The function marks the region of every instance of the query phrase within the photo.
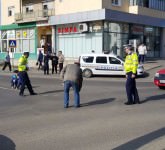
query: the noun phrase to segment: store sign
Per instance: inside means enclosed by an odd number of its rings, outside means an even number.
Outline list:
[[[67,33],[65,34],[72,33],[77,33],[78,31],[77,27],[73,26],[74,27],[60,27],[57,29],[59,34],[64,34]]]
[[[132,33],[135,34],[143,34],[143,30],[144,31],[142,26],[132,26],[131,30],[132,28]]]
[[[7,38],[10,39],[15,39],[15,30],[8,30],[7,33]]]
[[[153,32],[153,28],[151,27],[146,27],[145,30],[147,32]]]
[[[17,31],[16,33],[16,37],[19,38],[20,38],[21,35],[20,31]]]
[[[26,38],[27,38],[27,31],[23,31],[23,37]]]

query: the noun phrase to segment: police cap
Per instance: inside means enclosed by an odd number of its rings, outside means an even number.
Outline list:
[[[133,50],[133,46],[131,45],[125,45],[124,49],[128,49],[132,51]]]
[[[22,54],[29,56],[29,52],[25,52]]]

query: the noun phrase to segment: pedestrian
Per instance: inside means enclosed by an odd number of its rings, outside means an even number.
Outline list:
[[[5,60],[4,65],[2,69],[4,71],[7,66],[9,66],[9,70],[11,73],[11,65],[9,52],[8,50],[7,53],[5,57]]]
[[[139,60],[139,64],[144,64],[145,58],[146,53],[147,55],[147,50],[146,46],[142,43],[143,44],[139,45],[138,50],[139,55],[139,59],[137,60]]]
[[[63,56],[62,51],[58,51],[58,56],[59,70],[59,74],[63,68],[64,58],[64,54]]]
[[[19,76],[21,81],[21,85],[19,94],[20,96],[24,96],[25,85],[26,87],[27,85],[27,87],[29,91],[30,95],[36,95],[38,94],[34,92],[29,78],[28,75],[27,70],[28,72],[28,68],[29,69],[27,65],[28,63],[29,52],[24,52],[22,56],[19,58],[18,65],[18,69],[19,73],[18,74]]]
[[[133,47],[131,46],[126,46],[125,49],[125,51],[127,55],[125,59],[124,67],[126,74],[126,89],[127,97],[128,101],[124,104],[129,105],[138,103],[138,104],[140,103],[138,93],[136,86],[136,79],[135,81],[137,71],[138,63],[138,57],[136,53],[134,52],[133,51]]]
[[[41,50],[39,50],[39,53],[37,62],[38,66],[38,70],[40,70],[40,67],[42,70],[43,65],[42,67],[43,59],[43,54]]]
[[[75,62],[74,64],[69,64],[65,66],[61,72],[61,78],[63,79],[64,83],[64,108],[68,108],[69,104],[69,92],[71,87],[73,88],[74,92],[74,106],[77,107],[75,108],[80,107],[80,97],[79,93],[81,89],[83,80],[82,74],[82,70],[81,70],[79,62]]]
[[[47,49],[48,55],[51,55],[52,52],[52,48],[50,43],[47,43]]]
[[[57,75],[57,70],[58,60],[58,56],[57,58],[56,53],[52,53],[51,59],[52,61],[52,74],[54,74],[54,70],[55,68],[55,72]]]
[[[49,74],[49,57],[51,56],[49,56],[47,51],[46,50],[44,57],[44,75],[48,74],[47,75]]]

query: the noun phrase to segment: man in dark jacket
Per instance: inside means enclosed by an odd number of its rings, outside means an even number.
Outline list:
[[[38,66],[39,64],[38,69],[39,70],[40,70],[40,66],[42,70],[43,57],[43,52],[42,54],[41,49],[39,52],[38,59],[37,63],[39,63]]]
[[[54,68],[56,73],[57,75],[57,70],[58,60],[58,56],[57,58],[56,53],[53,53],[51,57],[52,63],[52,74],[54,74]]]
[[[74,91],[74,106],[76,107],[80,107],[80,97],[79,93],[81,89],[83,80],[82,74],[82,70],[80,68],[80,64],[77,62],[73,63],[75,64],[69,64],[63,68],[63,70],[61,72],[61,76],[64,82],[64,108],[68,108],[69,104],[69,95],[70,87],[72,87]]]
[[[44,74],[46,75],[47,74],[48,76],[49,72],[49,56],[47,51],[45,52],[44,61]]]
[[[2,70],[5,70],[6,66],[9,66],[9,70],[11,73],[11,65],[9,52],[8,50],[6,57],[5,58],[5,62],[3,67]]]

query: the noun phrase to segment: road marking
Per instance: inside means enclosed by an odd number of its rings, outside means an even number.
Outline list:
[[[4,87],[0,87],[0,89],[8,90],[13,91],[15,90],[13,89],[12,89]]]

